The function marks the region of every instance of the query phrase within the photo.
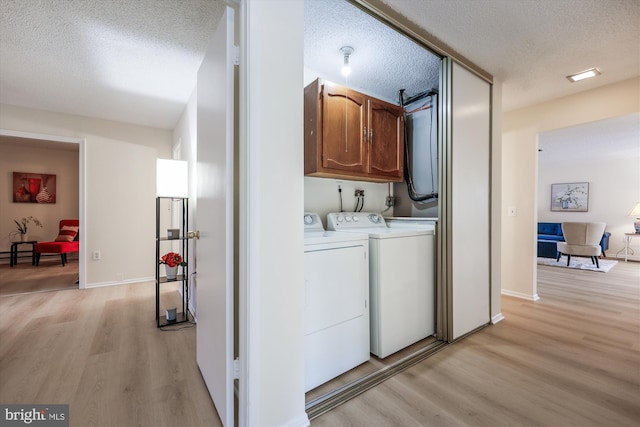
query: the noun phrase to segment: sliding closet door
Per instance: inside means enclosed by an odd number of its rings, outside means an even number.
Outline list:
[[[446,281],[447,289],[448,318],[446,336],[450,342],[490,322],[490,318],[490,154],[491,84],[446,57],[443,61],[443,78],[446,96],[443,102],[444,113],[442,175],[445,196],[441,214],[444,235],[441,248],[443,255],[442,272]]]

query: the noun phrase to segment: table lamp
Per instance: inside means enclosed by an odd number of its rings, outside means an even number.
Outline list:
[[[188,162],[180,160],[157,159],[156,172],[157,197],[165,197],[188,198]]]
[[[628,216],[635,217],[636,219],[634,222],[635,233],[640,235],[640,202],[638,202],[629,214]]]

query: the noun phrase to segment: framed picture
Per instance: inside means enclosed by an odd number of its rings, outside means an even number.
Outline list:
[[[580,182],[578,183],[563,183],[551,184],[551,211],[584,212],[588,211],[589,182]]]
[[[49,204],[56,203],[56,174],[50,174],[30,173],[20,172],[13,172],[13,202],[18,203],[47,203]]]

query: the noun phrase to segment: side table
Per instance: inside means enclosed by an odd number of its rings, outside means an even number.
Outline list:
[[[633,237],[640,237],[640,233],[625,233],[625,262],[627,262],[630,249],[630,242]]]
[[[17,264],[18,254],[18,245],[23,244],[32,244],[31,254],[32,260],[32,265],[35,265],[35,245],[37,242],[37,240],[33,240],[31,241],[26,241],[12,242],[10,252],[10,268]]]

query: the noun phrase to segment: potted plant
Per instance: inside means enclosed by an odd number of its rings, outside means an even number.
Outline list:
[[[21,241],[24,242],[28,240],[28,233],[27,235],[28,228],[28,224],[32,221],[34,225],[42,228],[43,226],[41,222],[36,218],[32,216],[24,217],[19,221],[14,219],[17,227],[18,233],[20,233]]]
[[[178,266],[185,266],[187,265],[180,254],[173,252],[169,252],[162,256],[160,260],[160,264],[165,264],[167,280],[176,280],[177,276],[177,272]]]

